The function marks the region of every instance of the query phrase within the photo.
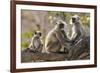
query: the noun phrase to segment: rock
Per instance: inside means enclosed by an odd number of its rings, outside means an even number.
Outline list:
[[[35,52],[28,49],[25,50],[21,52],[21,62],[38,62],[53,61],[63,61],[67,60],[65,61],[70,60],[83,60],[90,59],[90,51],[89,38],[84,38],[84,40],[77,44],[78,45],[72,46],[74,47],[70,49],[68,53],[64,52],[66,53],[48,53],[50,54],[47,53]]]
[[[38,52],[32,52],[26,51],[22,51],[21,60],[21,62],[35,62],[48,61],[65,61],[63,60],[67,59],[67,54],[65,53],[50,53],[50,54]]]

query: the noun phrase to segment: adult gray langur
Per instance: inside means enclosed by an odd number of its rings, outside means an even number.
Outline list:
[[[64,32],[64,26],[65,22],[63,21],[58,21],[54,28],[47,34],[45,41],[45,47],[43,51],[43,52],[50,53],[55,53],[60,52],[60,51],[62,47],[62,46],[66,47],[70,46],[68,44],[69,41],[70,43],[70,40],[65,38],[65,35],[63,34]]]
[[[85,36],[84,31],[82,27],[82,25],[80,21],[80,17],[78,15],[74,15],[74,17],[73,15],[71,19],[72,29],[72,34],[70,40],[71,40],[75,41],[70,45],[72,46],[69,51],[68,57],[70,58],[68,59],[73,59],[77,58],[78,55],[84,51],[84,48],[83,50],[81,46],[83,45],[82,40],[83,42],[84,36]]]
[[[72,29],[72,33],[70,39],[71,40],[77,41],[83,37],[84,35],[84,31],[81,25],[80,18],[78,15],[74,15],[73,17],[72,15],[71,21]]]

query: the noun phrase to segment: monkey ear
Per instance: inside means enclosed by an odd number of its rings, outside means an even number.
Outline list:
[[[37,34],[36,30],[34,34]]]

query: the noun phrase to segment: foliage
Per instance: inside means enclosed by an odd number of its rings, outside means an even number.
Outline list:
[[[27,42],[21,42],[21,47],[23,48],[27,48],[29,45],[29,43]]]
[[[22,39],[28,39],[32,38],[33,34],[32,32],[25,32],[21,34]],[[22,49],[23,48],[27,48],[29,46],[29,42],[27,41],[22,41],[21,44]]]
[[[24,32],[26,33],[22,33],[21,37],[24,38],[30,38],[34,35],[33,34],[32,32]]]
[[[50,14],[48,15],[52,17],[51,21],[52,19],[53,21],[53,17],[59,18],[59,17],[65,21],[69,24],[70,22],[71,17],[76,14],[79,16],[81,21],[83,25],[88,26],[90,26],[90,14],[89,13],[85,13],[71,12],[62,12],[54,11],[56,12],[51,11],[47,12]]]

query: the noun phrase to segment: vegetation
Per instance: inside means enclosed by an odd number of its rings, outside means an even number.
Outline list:
[[[29,44],[28,42],[21,42],[21,47],[25,49],[26,48],[30,45]]]
[[[25,39],[30,38],[33,36],[33,33],[31,32],[24,32],[26,33],[22,33],[21,37],[22,35],[22,38],[27,38]]]

